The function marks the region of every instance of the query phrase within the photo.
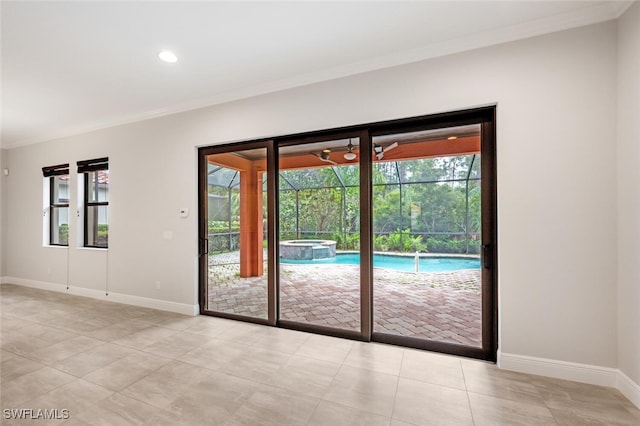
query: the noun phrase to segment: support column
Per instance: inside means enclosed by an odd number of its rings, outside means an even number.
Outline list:
[[[258,172],[253,165],[249,170],[240,172],[240,276],[244,277],[263,276],[263,207],[262,172]]]

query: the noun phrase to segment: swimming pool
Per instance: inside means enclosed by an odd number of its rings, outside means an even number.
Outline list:
[[[480,269],[480,260],[476,258],[452,257],[421,257],[419,261],[419,272],[439,272],[452,271],[464,269]],[[373,263],[375,267],[410,272],[415,272],[415,258],[412,256],[402,256],[374,254]],[[356,265],[360,263],[360,253],[338,253],[334,258],[310,260],[297,260],[280,258],[280,262],[284,264],[333,264]]]

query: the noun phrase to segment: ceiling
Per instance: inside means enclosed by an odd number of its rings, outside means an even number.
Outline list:
[[[631,3],[624,1],[507,1],[319,2],[166,2],[55,2],[4,1],[0,2],[1,26],[1,147],[6,148],[39,142],[101,128],[211,105],[334,78],[617,18]],[[165,48],[174,51],[180,60],[170,65],[159,60],[157,53]]]

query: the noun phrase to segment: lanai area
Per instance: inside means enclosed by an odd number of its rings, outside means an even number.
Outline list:
[[[376,260],[380,255],[399,262],[417,259],[460,258],[479,259],[479,212],[477,204],[480,187],[480,138],[478,125],[375,137],[372,146],[373,261],[374,328],[380,332],[474,346],[481,346],[481,274],[479,268],[438,271],[377,266]],[[277,200],[279,240],[301,242],[335,241],[337,260],[277,258],[277,279],[279,291],[279,319],[355,331],[360,330],[360,265],[340,260],[360,253],[359,203],[360,199],[359,140],[353,138],[286,146],[279,149],[277,183],[279,195]],[[268,313],[268,234],[267,207],[269,203],[266,149],[260,148],[208,155],[208,258],[206,310],[265,319]],[[437,227],[438,211],[456,210],[457,228]],[[447,205],[433,206],[429,199],[438,196]]]

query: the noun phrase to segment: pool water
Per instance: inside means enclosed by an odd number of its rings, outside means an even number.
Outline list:
[[[439,272],[452,271],[464,269],[480,269],[480,260],[476,258],[446,257],[422,257],[419,261],[419,272]],[[374,254],[373,259],[374,267],[410,272],[415,272],[415,258],[410,256],[404,256],[384,255]],[[280,259],[281,263],[288,264],[335,264],[356,265],[360,263],[360,253],[338,253],[335,258],[307,260]]]

